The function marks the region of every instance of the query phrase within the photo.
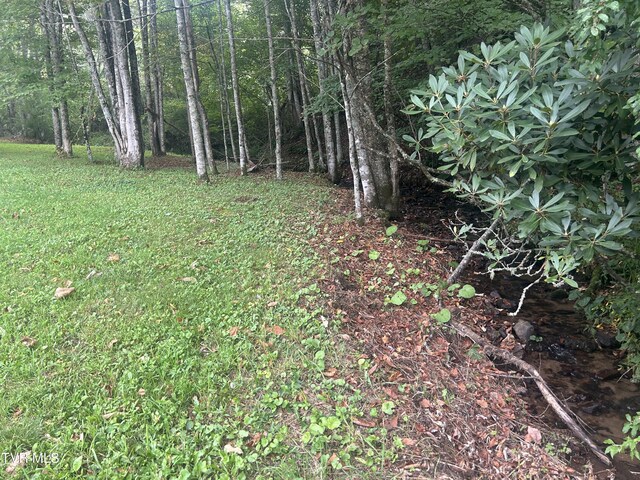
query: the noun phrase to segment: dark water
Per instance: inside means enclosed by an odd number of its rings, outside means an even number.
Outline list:
[[[531,342],[525,351],[524,360],[536,367],[555,393],[584,422],[584,426],[596,443],[604,449],[606,439],[611,439],[620,444],[623,438],[622,429],[626,415],[640,411],[640,384],[633,383],[619,370],[621,354],[617,349],[601,347],[588,330],[588,321],[575,310],[572,302],[562,297],[561,293],[548,286],[540,285],[530,289],[522,309],[517,317],[508,316],[505,311],[499,313],[496,319],[499,323],[526,320],[534,325],[539,342]],[[518,279],[496,280],[486,285],[495,298],[496,293],[515,304],[519,298],[521,290],[527,283]],[[531,385],[528,393],[531,413],[542,416],[552,425],[562,428],[561,422],[553,414],[535,386]],[[640,462],[632,462],[628,456],[618,455],[614,461],[616,469],[615,479],[640,479]],[[593,462],[598,470],[604,468],[594,457]]]

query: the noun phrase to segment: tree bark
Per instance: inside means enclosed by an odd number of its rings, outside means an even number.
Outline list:
[[[235,163],[240,161],[236,151],[236,144],[233,139],[233,135],[232,118],[229,97],[226,64],[226,51],[224,46],[223,31],[223,21],[222,0],[218,0],[218,19],[219,37],[221,57],[220,66],[220,73],[221,79],[220,84],[223,92],[224,104],[226,115],[227,127],[229,134],[229,138],[231,145],[232,155]]]
[[[69,0],[69,6],[70,16],[76,32],[80,40],[89,68],[92,84],[95,91],[109,131],[113,139],[116,152],[116,157],[123,148],[123,139],[116,119],[102,87],[99,74],[98,66],[92,48],[84,30],[79,20],[73,0]],[[102,28],[99,20],[96,25],[100,29]]]
[[[245,131],[242,113],[236,58],[235,38],[233,28],[233,23],[230,0],[225,0],[225,11],[227,20],[227,24],[231,69],[232,85],[236,115],[238,139],[240,162],[240,171],[243,176],[247,174],[248,148],[247,148]]]
[[[166,142],[164,126],[164,97],[162,68],[158,56],[158,39],[157,16],[157,0],[149,0],[150,33],[150,54],[152,85],[153,107],[151,114],[153,120],[154,134],[158,143],[158,152],[160,156],[166,155]]]
[[[282,180],[282,139],[280,113],[280,106],[277,83],[277,77],[271,19],[269,4],[271,0],[264,0],[264,4],[266,24],[268,42],[269,54],[271,93],[271,101],[273,109],[274,121],[275,148],[276,166],[276,179]]]
[[[59,15],[56,10],[53,0],[44,0],[41,17],[47,40],[46,58],[51,76],[51,91],[53,96],[52,117],[56,148],[59,154],[68,157],[73,155],[71,132],[67,101],[61,87],[64,83],[63,76],[62,24]]]
[[[200,89],[200,79],[196,54],[196,49],[190,4],[190,0],[183,0],[184,9],[183,12],[185,25],[190,67],[191,67],[193,81],[196,94],[196,102],[199,118],[198,126],[202,131],[202,136],[204,144],[206,158],[206,162],[212,174],[218,174],[217,168],[214,161],[214,157],[209,128],[209,122],[207,114],[202,103],[199,91]]]
[[[328,76],[328,70],[326,62],[326,54],[323,53],[322,38],[325,34],[320,17],[320,8],[317,0],[310,0],[310,7],[313,31],[316,60],[319,88],[319,94],[322,99],[325,95],[324,84]],[[337,185],[340,180],[336,162],[336,158],[331,123],[331,115],[327,108],[323,108],[322,113],[322,119],[324,134],[324,140],[326,151],[326,162],[328,175],[331,182]]]
[[[387,142],[387,150],[390,160],[389,164],[390,170],[392,189],[392,193],[390,201],[390,213],[392,217],[397,217],[399,213],[400,194],[399,187],[398,164],[398,157],[393,139],[396,139],[396,133],[394,112],[391,99],[392,79],[391,53],[392,47],[392,42],[390,37],[388,21],[388,0],[383,0],[382,4],[384,21],[384,44],[383,48],[384,62],[384,72],[383,93],[386,128],[388,137]]]
[[[345,114],[349,146],[349,161],[353,178],[354,202],[356,220],[360,225],[364,220],[361,201],[361,180],[355,142],[355,138],[352,121],[350,100],[346,83],[342,77],[341,80],[341,88],[344,105]]]
[[[121,131],[126,132],[123,137],[125,141],[125,148],[119,156],[121,166],[125,168],[136,168],[144,166],[144,148],[140,118],[138,110],[140,102],[139,80],[136,84],[137,73],[132,73],[134,64],[137,69],[137,61],[135,57],[135,43],[127,41],[126,24],[126,19],[123,14],[119,0],[109,0],[109,6],[113,40],[114,59],[119,82],[122,105],[122,117]],[[132,48],[134,53],[132,58]]]
[[[185,0],[174,0],[176,11],[178,33],[181,62],[186,92],[188,109],[190,132],[192,143],[193,154],[195,158],[197,176],[200,181],[208,182],[209,178],[207,172],[207,159],[201,123],[201,117],[198,105],[198,98],[192,62],[190,56],[186,17],[186,8]]]
[[[291,27],[292,42],[293,46],[302,103],[302,118],[304,127],[309,168],[309,172],[315,172],[316,168],[312,142],[312,132],[310,122],[310,115],[308,115],[308,103],[306,81],[304,73],[304,66],[301,51],[301,47],[297,27],[295,5],[292,0],[285,0],[285,6],[290,21]]]

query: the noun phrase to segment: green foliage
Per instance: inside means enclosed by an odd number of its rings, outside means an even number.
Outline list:
[[[389,300],[388,298],[388,303],[390,303],[397,306],[404,304],[407,299],[407,297],[404,293],[404,292],[400,290],[400,291],[396,292]]]
[[[626,422],[623,428],[623,433],[627,435],[621,444],[617,444],[609,439],[604,442],[609,445],[606,449],[605,452],[613,457],[621,453],[626,453],[634,460],[640,461],[640,451],[639,447],[640,443],[640,412],[638,411],[634,417],[629,414],[626,415]]]
[[[637,196],[630,187],[638,166],[633,140],[634,122],[624,105],[636,91],[640,73],[634,49],[615,45],[606,53],[597,72],[593,72],[593,62],[568,39],[561,43],[565,33],[536,25],[532,29],[523,26],[509,44],[481,45],[481,56],[462,51],[456,65],[445,68],[438,77],[430,76],[428,89],[414,91],[408,113],[420,115],[425,126],[415,138],[407,137],[419,153],[428,138],[432,143],[431,150],[441,155],[440,170],[451,175],[454,186],[452,190],[462,197],[482,205],[489,212],[514,225],[517,237],[532,244],[546,260],[545,271],[549,281],[564,280],[572,284],[570,273],[581,264],[589,263],[596,255],[609,256],[623,249],[620,241],[636,228],[640,213]]]
[[[96,148],[100,163],[91,166],[78,159],[61,161],[51,155],[52,147],[0,143],[0,255],[5,261],[0,282],[0,378],[4,389],[0,401],[0,452],[52,452],[61,455],[58,463],[29,463],[19,469],[16,478],[124,477],[131,468],[138,477],[191,478],[311,478],[327,474],[329,456],[338,451],[341,465],[378,469],[388,454],[384,432],[373,428],[367,441],[351,426],[351,418],[361,416],[362,396],[343,380],[324,378],[325,364],[347,358],[338,354],[335,339],[321,323],[319,312],[300,306],[321,293],[316,284],[301,288],[318,261],[303,238],[309,210],[317,210],[330,191],[309,181],[275,183],[220,176],[213,188],[196,184],[189,171],[176,170],[121,172],[106,164],[112,151]],[[77,290],[67,298],[55,301],[52,293],[69,280]],[[238,205],[239,195],[251,195],[256,201]],[[304,432],[310,431],[310,443],[301,448]],[[310,450],[326,459],[320,468]]]
[[[451,313],[448,309],[444,308],[438,312],[430,315],[439,324],[443,324],[448,323],[451,319]]]

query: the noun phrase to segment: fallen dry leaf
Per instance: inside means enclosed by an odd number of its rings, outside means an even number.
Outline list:
[[[396,415],[394,416],[389,418],[384,421],[383,420],[383,424],[384,428],[388,429],[396,429],[398,426],[398,416]]]
[[[279,303],[276,301],[272,301],[267,304],[267,307],[271,308],[276,306]]]
[[[146,394],[146,390],[144,388],[140,388],[138,391],[138,395],[143,396],[147,395]]]
[[[56,299],[62,299],[67,297],[72,294],[75,290],[75,288],[73,287],[60,287],[55,290],[54,297]]]
[[[542,436],[540,430],[534,427],[528,425],[527,429],[527,433],[524,438],[526,442],[531,443],[540,444],[542,440]]]
[[[331,378],[335,377],[337,373],[337,369],[335,367],[331,367],[324,372],[324,376]]]
[[[476,400],[477,405],[483,409],[487,409],[489,407],[488,402],[482,399],[477,399],[479,400]]]
[[[356,418],[352,418],[351,421],[356,425],[369,428],[373,428],[377,426],[375,422]]]
[[[238,334],[239,328],[240,327],[235,326],[233,328],[232,326],[230,330],[229,331],[229,335],[233,337],[234,337]]]
[[[118,341],[117,339],[113,339],[107,344],[108,349],[112,349],[113,347]]]
[[[234,446],[230,444],[226,444],[224,447],[224,452],[227,453],[236,453],[234,454],[242,455],[243,451],[238,447]]]
[[[119,254],[115,253],[110,253],[107,258],[107,262],[111,262],[113,263],[121,261],[119,260],[121,259]]]
[[[432,407],[432,402],[429,400],[425,398],[423,398],[420,402],[420,406],[423,408],[428,408]]]
[[[10,475],[14,474],[19,467],[25,466],[31,456],[31,451],[27,451],[15,455],[11,454],[7,455],[7,459],[11,459],[11,461],[5,470],[6,473]]]
[[[270,328],[270,330],[272,333],[278,336],[280,336],[284,334],[285,332],[285,330],[281,327],[277,325],[274,326]]]
[[[416,444],[417,442],[418,441],[410,438],[402,438],[402,443],[406,446],[412,446]]]
[[[21,340],[21,343],[27,347],[30,348],[34,347],[37,344],[37,340],[33,338],[28,336],[24,336]]]
[[[183,277],[179,279],[184,282],[194,282],[197,280],[193,277]]]
[[[109,413],[103,414],[102,417],[103,419],[108,420],[118,414],[120,412],[111,412]]]
[[[398,394],[391,388],[387,387],[384,387],[383,390],[389,397],[393,399],[397,399],[398,398]]]

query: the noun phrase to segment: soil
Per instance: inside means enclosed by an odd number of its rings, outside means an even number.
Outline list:
[[[345,188],[336,190],[336,199],[312,243],[324,255],[328,267],[320,286],[329,298],[326,310],[341,327],[341,336],[360,357],[370,381],[362,381],[362,376],[352,375],[349,382],[364,392],[372,407],[391,400],[398,406],[395,414],[384,425],[405,444],[401,454],[387,466],[400,478],[517,478],[590,479],[627,478],[633,465],[618,462],[615,470],[595,463],[590,453],[545,411],[546,407],[533,384],[508,366],[493,364],[473,346],[471,341],[456,334],[445,322],[442,326],[431,316],[445,306],[454,318],[503,347],[526,355],[526,359],[541,370],[572,407],[592,412],[585,420],[593,425],[598,412],[589,402],[603,402],[603,395],[615,395],[618,390],[625,391],[619,402],[622,406],[627,398],[638,399],[636,385],[615,389],[607,383],[602,393],[573,404],[568,384],[575,385],[569,373],[561,383],[553,383],[558,371],[547,367],[556,361],[561,371],[589,371],[596,364],[603,366],[598,371],[615,369],[615,359],[607,364],[600,358],[587,360],[577,348],[570,348],[570,355],[552,358],[553,349],[547,346],[560,342],[559,335],[547,329],[556,323],[565,338],[569,323],[553,322],[575,314],[569,302],[546,303],[550,310],[542,312],[534,302],[546,299],[546,290],[536,290],[518,318],[527,315],[545,341],[531,347],[520,343],[510,332],[516,319],[506,316],[505,304],[496,305],[494,290],[501,290],[503,302],[512,304],[520,296],[517,284],[510,290],[475,276],[473,263],[462,283],[474,284],[478,294],[466,300],[452,293],[439,301],[420,292],[421,285],[435,285],[450,273],[450,262],[460,259],[463,249],[453,241],[448,225],[452,218],[478,219],[478,211],[433,187],[417,189],[405,197],[402,221],[396,222],[397,232],[387,236],[388,221],[369,213],[363,227],[352,220],[353,193]],[[398,306],[389,301],[401,290],[407,299]],[[602,429],[606,437],[621,426],[607,419],[609,431]],[[363,429],[380,421],[373,418],[358,423]],[[610,409],[616,419],[622,414],[620,407]],[[593,434],[598,443],[604,438]],[[607,377],[609,383],[616,375]],[[577,382],[576,389],[584,388]]]

